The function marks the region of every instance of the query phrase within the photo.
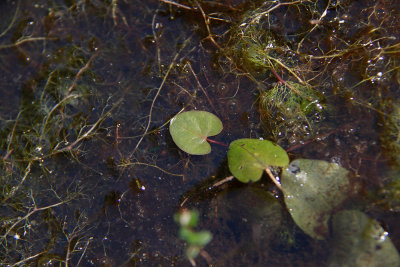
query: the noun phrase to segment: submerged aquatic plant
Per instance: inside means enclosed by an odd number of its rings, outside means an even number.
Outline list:
[[[197,211],[193,210],[188,210],[184,209],[174,215],[174,220],[178,223],[180,227],[179,232],[179,237],[183,240],[187,242],[187,246],[184,253],[193,266],[196,266],[195,259],[201,251],[205,254],[203,248],[212,240],[212,236],[211,232],[205,230],[199,231],[194,231],[194,229],[198,223],[199,215]]]
[[[2,237],[1,264],[6,266],[54,264],[77,265],[93,264],[126,265],[148,264],[165,266],[176,265],[176,248],[167,241],[176,239],[168,230],[171,225],[158,223],[160,211],[172,214],[182,190],[193,183],[181,183],[180,179],[154,179],[159,171],[168,176],[175,175],[161,168],[176,168],[181,165],[171,163],[177,154],[168,152],[170,138],[165,138],[165,118],[183,108],[208,106],[228,122],[229,136],[262,137],[311,149],[302,150],[302,156],[334,159],[356,172],[368,184],[387,176],[379,166],[383,160],[379,148],[380,144],[385,144],[384,150],[390,155],[390,143],[397,139],[394,128],[387,143],[379,140],[367,130],[376,131],[375,110],[391,113],[377,104],[381,96],[398,89],[391,76],[397,70],[400,47],[398,43],[399,9],[395,1],[98,1],[44,1],[39,5],[34,1],[15,0],[1,6],[12,12],[5,12],[0,26],[1,78],[3,90],[1,100],[1,164],[2,215],[1,223]],[[326,243],[316,242],[301,248],[309,253],[280,253],[271,246],[272,229],[263,243],[269,249],[256,251],[253,255],[238,253],[238,234],[231,240],[221,234],[222,247],[212,247],[216,257],[230,259],[232,263],[225,266],[250,266],[266,264],[270,258],[288,265],[307,258],[317,262],[327,258],[313,256],[326,253]],[[112,200],[121,216],[115,221],[106,207],[98,218],[91,213],[99,209],[106,190],[126,187],[123,177],[132,177],[136,189],[117,194]],[[195,168],[201,176],[218,164],[213,155],[204,159],[212,164],[180,154],[185,167]],[[352,125],[307,147],[313,133],[338,128],[344,124]],[[317,117],[327,115],[317,107],[315,100],[325,108],[325,101],[339,106],[321,128]],[[387,197],[398,197],[398,184],[391,183],[384,189],[395,188]],[[214,202],[222,194],[211,192],[203,203]],[[295,92],[309,89],[314,92],[310,98]],[[259,159],[263,164],[254,163],[262,173],[269,163]],[[254,108],[255,95],[259,96],[259,114]],[[235,100],[236,110],[224,109]],[[106,158],[111,159],[108,166],[112,171],[103,168]],[[207,142],[209,138],[202,134],[199,142]],[[254,184],[268,193],[262,182]],[[259,127],[258,114],[262,125],[268,125],[268,130]],[[158,224],[153,227],[141,227],[149,222]],[[281,100],[275,106],[271,96]],[[278,175],[280,168],[274,168],[274,175]],[[216,229],[225,234],[228,228]],[[120,247],[117,253],[112,253],[114,247]],[[378,123],[389,125],[383,118]],[[192,35],[190,43],[183,41]],[[130,163],[122,166],[119,161]]]
[[[380,139],[382,143],[382,146],[385,150],[387,154],[391,159],[392,165],[393,163],[394,168],[400,171],[400,101],[392,101],[386,100],[382,105],[384,110],[389,112],[382,115],[382,122],[383,126],[380,135]]]
[[[330,234],[329,220],[339,206],[352,194],[349,171],[335,163],[331,163],[320,160],[296,159],[289,164],[288,154],[280,147],[267,140],[247,139],[237,139],[230,144],[228,154],[228,165],[231,172],[239,181],[246,183],[253,181],[259,181],[264,169],[283,194],[286,206],[296,224],[306,233],[313,238],[321,240],[328,238]],[[185,211],[175,216],[175,220],[181,224],[180,237],[188,242],[189,246],[186,251],[186,257],[195,265],[194,259],[198,254],[201,248],[211,240],[211,234],[207,232],[194,233],[190,228],[196,226],[198,214],[189,211]],[[389,238],[383,236],[385,245],[382,250],[374,248],[374,243],[369,246],[360,245],[365,237],[361,235],[353,235],[351,241],[357,245],[354,251],[348,254],[348,258],[359,257],[366,262],[375,261],[379,262],[382,253],[390,258],[390,262],[400,262],[400,256]],[[367,221],[366,216],[360,212],[348,212],[343,210],[341,220],[350,221],[359,220],[353,216],[359,216],[360,220]],[[343,225],[338,226],[334,225],[334,238],[349,240],[344,229],[339,229]],[[331,261],[341,261],[335,253],[342,251],[345,246],[340,241],[336,246],[331,256]],[[274,166],[283,167],[281,183],[276,179],[270,168]],[[195,127],[199,124],[205,124],[208,116],[197,118]],[[372,259],[366,258],[365,254],[373,254]],[[192,112],[187,112],[188,119],[193,116]],[[375,238],[368,238],[368,242],[372,242]]]
[[[235,32],[235,37],[231,40],[233,49],[232,53],[237,62],[246,70],[258,76],[267,72],[282,68],[291,73],[295,77],[301,80],[294,70],[298,63],[297,55],[283,39],[283,38],[272,29],[271,30],[268,14],[269,5],[266,5],[245,13]]]
[[[270,90],[261,92],[259,98],[259,111],[263,120],[275,139],[282,138],[287,138],[292,135],[296,135],[298,138],[303,139],[312,133],[315,124],[322,121],[327,113],[325,101],[325,97],[309,86],[294,82],[288,81],[283,84],[277,83]]]

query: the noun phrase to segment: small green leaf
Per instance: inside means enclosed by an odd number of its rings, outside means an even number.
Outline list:
[[[268,140],[250,139],[239,139],[232,142],[229,147],[228,156],[228,163],[230,171],[236,178],[242,182],[258,181],[261,177],[263,172],[267,167],[272,166],[283,167],[289,165],[289,157],[284,149]]]
[[[328,221],[333,210],[346,199],[350,190],[350,185],[348,177],[348,170],[336,164],[320,160],[298,159],[291,162],[289,166],[283,170],[281,182],[286,205],[292,217],[298,226],[306,233],[312,237],[318,239],[323,239],[327,237],[329,232]]]
[[[328,266],[333,267],[352,266],[356,267],[373,266],[400,266],[400,257],[398,251],[389,238],[389,233],[382,228],[377,221],[370,218],[362,212],[355,210],[345,210],[334,215],[332,224],[334,245],[333,249],[328,261]]]
[[[212,240],[212,234],[208,231],[202,230],[204,231],[195,232],[183,226],[180,230],[179,234],[181,239],[185,240],[190,246],[198,246],[203,247],[207,244]]]
[[[174,220],[178,223],[183,227],[196,227],[198,222],[199,215],[197,211],[193,210],[186,210],[186,209],[179,212],[174,215]]]
[[[170,122],[170,133],[176,145],[181,149],[187,153],[195,155],[203,155],[211,152],[211,146],[207,141],[207,137],[219,134],[223,128],[222,123],[218,117],[211,113],[204,111],[196,111],[194,110],[181,113],[172,118]]]

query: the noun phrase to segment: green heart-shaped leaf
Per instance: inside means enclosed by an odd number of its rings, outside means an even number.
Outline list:
[[[320,160],[300,159],[296,159],[286,168],[282,171],[281,186],[282,186],[286,205],[292,217],[298,226],[306,233],[312,237],[318,239],[323,239],[327,237],[329,232],[328,221],[333,210],[346,199],[350,190],[350,183],[348,177],[349,171],[339,165]]]
[[[169,130],[175,144],[181,149],[187,153],[195,155],[203,155],[211,152],[211,146],[207,141],[207,137],[219,134],[223,128],[222,123],[218,117],[211,113],[204,111],[187,111],[177,115],[171,119]]]
[[[232,142],[229,147],[228,156],[228,163],[230,171],[236,178],[242,182],[257,181],[261,178],[263,171],[270,166],[274,166],[283,167],[289,165],[289,157],[284,149],[268,140],[250,139],[239,139]]]

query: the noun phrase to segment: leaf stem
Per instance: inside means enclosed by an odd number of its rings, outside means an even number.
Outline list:
[[[284,191],[281,185],[272,173],[269,167],[268,167],[264,170],[266,171],[268,175],[275,184],[280,190],[280,191],[284,192]]]
[[[213,143],[224,146],[228,146],[229,145],[222,142],[217,141],[207,138],[206,139],[207,141]]]

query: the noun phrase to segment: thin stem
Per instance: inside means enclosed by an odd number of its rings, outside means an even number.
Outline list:
[[[277,180],[273,174],[272,173],[272,172],[268,166],[265,170],[266,171],[268,175],[275,184],[280,190],[280,191],[284,192],[284,191],[281,185]]]
[[[180,54],[189,42],[191,38],[189,37],[184,43],[180,50],[177,52],[169,66],[167,72],[166,72],[162,81],[160,85],[157,90],[150,107],[150,111],[149,111],[147,124],[143,134],[142,133],[141,137],[137,143],[131,154],[129,158],[132,158],[135,153],[139,147],[144,138],[147,134],[149,130],[152,120],[152,116],[154,107],[158,97],[159,96],[170,73],[175,65],[176,61],[177,61]]]
[[[214,188],[219,186],[234,179],[236,177],[232,176],[229,176],[227,177],[222,180],[218,182],[214,183],[212,187]]]
[[[189,10],[192,10],[192,8],[188,6],[181,4],[168,0],[159,0],[159,1],[167,4],[174,5],[181,8]]]
[[[218,141],[217,141],[207,138],[206,139],[207,141],[213,143],[224,146],[228,146],[229,145]]]

